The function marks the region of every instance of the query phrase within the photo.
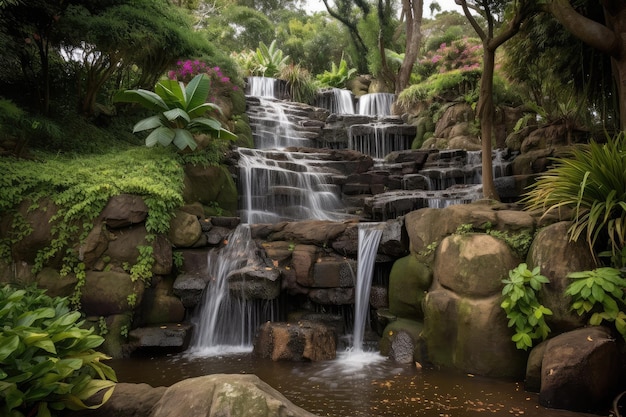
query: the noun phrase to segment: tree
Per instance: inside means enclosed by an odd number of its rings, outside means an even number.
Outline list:
[[[622,0],[605,0],[598,2],[591,1],[587,2],[591,8],[599,3],[603,9],[604,13],[598,20],[591,19],[573,7],[569,0],[546,0],[546,6],[548,11],[570,32],[587,44],[610,56],[617,93],[617,99],[619,103],[619,124],[621,131],[626,130],[626,3]]]
[[[503,44],[517,33],[529,9],[528,0],[476,0],[469,4],[467,0],[456,0],[456,3],[462,6],[464,14],[482,41],[483,47],[483,66],[480,86],[479,99],[477,106],[477,116],[480,120],[481,134],[483,197],[491,199],[499,199],[493,179],[492,152],[492,136],[495,110],[493,96],[493,81],[495,69],[495,56],[497,48]],[[470,12],[470,8],[480,13],[486,19],[486,29],[480,26],[474,15]],[[512,9],[512,16],[506,25],[501,24],[500,20],[507,6]]]
[[[370,14],[371,8],[367,1],[361,0],[335,0],[335,8],[331,7],[328,0],[323,0],[325,6],[329,14],[343,24],[347,28],[354,47],[356,51],[355,58],[355,64],[359,72],[363,73],[367,73],[367,62],[368,48],[359,31],[358,26],[359,22]]]
[[[406,30],[405,55],[399,69],[396,84],[396,95],[408,86],[411,73],[418,56],[421,44],[421,29],[423,10],[423,0],[402,0],[402,16],[404,17]],[[431,12],[433,10],[431,4]]]

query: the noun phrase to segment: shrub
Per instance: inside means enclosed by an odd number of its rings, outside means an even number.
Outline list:
[[[551,330],[545,322],[545,316],[553,314],[551,310],[539,303],[536,294],[544,284],[549,282],[545,276],[541,275],[539,267],[529,270],[526,264],[522,263],[509,272],[509,278],[502,281],[505,285],[502,291],[503,299],[501,306],[505,311],[509,320],[508,327],[515,327],[515,334],[511,337],[517,348],[526,350],[533,345],[533,340],[540,339],[544,341]]]
[[[583,235],[595,257],[596,249],[600,251],[608,249],[615,259],[619,259],[618,255],[624,250],[626,238],[626,183],[624,177],[626,170],[626,140],[623,133],[614,138],[609,138],[606,144],[600,144],[593,141],[587,146],[573,147],[571,158],[555,158],[554,167],[541,176],[523,199],[528,210],[543,209],[546,213],[564,208],[571,209],[573,214],[573,222],[568,231],[571,240],[576,241]],[[624,265],[614,265],[619,267]]]
[[[9,286],[0,287],[0,367],[0,415],[16,417],[32,416],[47,417],[66,409],[75,410],[98,407],[108,400],[114,388],[116,379],[114,371],[100,361],[110,358],[94,349],[102,344],[104,339],[100,336],[93,334],[94,330],[81,328],[84,322],[80,318],[80,313],[69,309],[67,299],[45,295],[44,291],[35,289],[17,290]],[[100,390],[106,390],[102,403],[89,406],[83,402]]]
[[[604,321],[614,323],[617,331],[626,339],[626,314],[623,310],[625,305],[624,292],[626,285],[626,280],[620,276],[620,271],[614,268],[605,267],[587,271],[574,272],[567,275],[572,281],[564,293],[572,297],[572,309],[577,312],[579,316],[589,315],[589,325],[599,325]]]
[[[317,90],[309,72],[304,68],[299,65],[290,64],[284,67],[279,74],[279,78],[286,81],[290,96],[293,101],[304,103],[311,103],[315,97]]]

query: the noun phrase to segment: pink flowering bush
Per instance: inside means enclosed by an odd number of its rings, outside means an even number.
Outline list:
[[[444,73],[451,70],[470,71],[478,70],[481,68],[482,52],[482,45],[478,39],[465,37],[449,43],[442,43],[438,49],[433,51],[429,51],[419,62],[417,70],[420,76],[424,79],[436,73]]]
[[[224,75],[220,68],[216,66],[212,67],[205,62],[198,60],[187,60],[183,61],[178,61],[176,69],[169,71],[167,75],[169,79],[181,81],[186,84],[199,74],[207,74],[211,82],[211,86],[208,101],[215,102],[217,97],[224,96],[230,96],[231,91],[237,91],[238,87],[232,83],[230,77]]]

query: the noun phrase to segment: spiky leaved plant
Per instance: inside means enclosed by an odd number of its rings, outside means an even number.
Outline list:
[[[555,166],[540,177],[523,199],[528,209],[541,209],[546,212],[567,208],[572,210],[573,216],[569,234],[571,240],[575,241],[584,236],[594,256],[600,251],[608,249],[615,260],[624,249],[626,238],[626,139],[623,133],[608,139],[604,145],[593,141],[587,145],[574,147],[571,153],[571,158],[555,158]],[[626,265],[614,265],[621,268]]]

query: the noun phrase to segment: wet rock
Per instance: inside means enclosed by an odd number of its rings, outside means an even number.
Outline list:
[[[313,265],[313,269],[308,282],[298,281],[301,285],[313,288],[346,287],[354,287],[356,279],[357,264],[355,260],[351,260],[339,257],[333,257],[327,256],[318,259]]]
[[[607,328],[597,326],[574,330],[557,336],[548,341],[542,361],[541,378],[541,388],[539,396],[539,403],[546,407],[564,409],[575,411],[595,411],[599,405],[604,404],[614,395],[615,388],[620,378],[620,354],[615,340]]]
[[[318,289],[311,289],[308,293],[309,299],[314,302],[319,304],[334,305],[354,304],[354,288],[350,287],[351,288],[340,288]]]
[[[106,224],[109,228],[121,228],[144,222],[148,213],[148,209],[142,197],[137,195],[125,194],[120,194],[111,198],[101,213],[100,217]]]
[[[173,295],[173,279],[162,277],[154,277],[152,286],[144,291],[143,297],[135,326],[142,326],[184,321],[185,316],[185,307],[180,298]]]
[[[229,289],[231,294],[236,297],[248,300],[260,299],[267,300],[271,300],[277,298],[280,294],[281,284],[280,279],[280,270],[269,267],[253,267],[247,266],[231,272],[228,276]]]
[[[181,301],[184,307],[188,309],[192,309],[201,301],[203,292],[206,286],[206,282],[204,278],[198,275],[192,274],[181,274],[176,277],[173,286],[173,292]]]
[[[386,356],[398,363],[408,364],[417,361],[423,361],[422,347],[423,341],[420,336],[423,328],[423,324],[417,321],[400,318],[389,323],[384,330],[379,345],[381,355]]]
[[[188,347],[190,340],[192,327],[190,324],[178,323],[165,323],[158,326],[143,327],[134,329],[129,332],[129,343],[136,349],[165,348],[172,351],[183,351]]]
[[[264,358],[270,358],[275,361],[283,360],[294,361],[310,360],[311,361],[330,360],[335,358],[337,337],[333,329],[323,324],[304,320],[295,323],[289,323],[267,322],[261,326],[254,344],[254,354]]]

